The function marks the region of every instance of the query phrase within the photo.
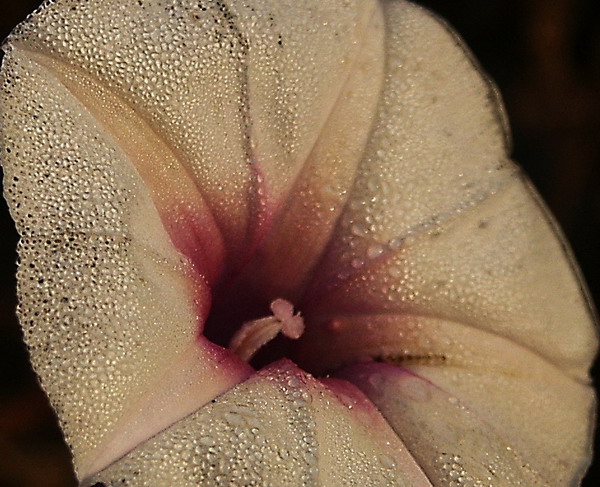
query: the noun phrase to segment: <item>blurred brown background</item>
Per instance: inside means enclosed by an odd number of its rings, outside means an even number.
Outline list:
[[[572,245],[596,302],[600,302],[600,81],[600,17],[595,8],[596,0],[422,0],[422,4],[441,14],[458,30],[486,70],[497,83],[504,97],[514,136],[514,157],[525,169],[560,222]],[[15,317],[15,255],[16,235],[3,200],[0,204],[0,487],[47,487],[76,485],[70,470],[69,456],[44,395],[40,390],[30,369]],[[0,0],[0,37],[4,38],[12,28],[39,4],[39,0]],[[583,483],[585,487],[600,486],[600,461],[596,460]],[[592,373],[597,383],[600,371],[597,364]]]

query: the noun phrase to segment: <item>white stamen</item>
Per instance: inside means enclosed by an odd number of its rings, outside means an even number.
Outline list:
[[[247,322],[246,321],[233,337],[228,348],[243,360],[247,361],[251,360],[258,350],[277,336],[280,332],[285,336],[292,339],[298,339],[304,333],[304,323],[302,318],[299,313],[293,315],[293,305],[285,299],[280,298],[273,301],[270,306],[273,316],[263,318]]]

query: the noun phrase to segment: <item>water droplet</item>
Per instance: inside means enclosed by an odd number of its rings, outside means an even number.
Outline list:
[[[367,254],[368,258],[373,259],[383,254],[384,250],[384,249],[381,245],[377,244],[374,244],[369,246],[367,250]]]
[[[382,466],[387,469],[392,469],[396,467],[396,463],[395,459],[391,456],[386,454],[383,454],[379,456],[379,461]]]
[[[403,245],[404,239],[399,237],[398,237],[391,239],[388,243],[388,247],[392,250],[396,250],[400,248]]]
[[[402,269],[396,266],[390,266],[388,269],[388,273],[391,277],[396,278],[401,277],[402,275]]]
[[[217,443],[215,441],[212,437],[206,436],[199,438],[199,443],[205,446],[213,446]]]

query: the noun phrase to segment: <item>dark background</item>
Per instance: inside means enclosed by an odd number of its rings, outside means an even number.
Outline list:
[[[596,303],[600,294],[600,95],[600,18],[593,7],[597,0],[422,0],[422,4],[439,13],[453,25],[471,48],[483,67],[497,83],[504,97],[513,130],[514,144],[513,155],[529,175],[558,219],[572,246]],[[0,487],[47,487],[76,485],[70,470],[69,456],[44,395],[40,390],[30,369],[15,316],[15,246],[17,237],[3,200],[0,204]],[[39,0],[0,0],[0,38],[4,38],[12,28],[39,4]],[[582,485],[588,487],[600,485],[600,462],[596,459]],[[596,384],[600,375],[600,370],[597,364],[592,371]]]

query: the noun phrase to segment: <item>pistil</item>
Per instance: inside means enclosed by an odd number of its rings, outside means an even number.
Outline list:
[[[279,298],[271,302],[270,308],[273,314],[270,316],[246,322],[241,327],[234,335],[229,345],[229,349],[243,360],[247,362],[252,359],[258,350],[276,337],[280,333],[291,339],[297,339],[301,337],[304,331],[304,323],[303,319],[299,313],[294,314],[293,306],[289,301]]]

